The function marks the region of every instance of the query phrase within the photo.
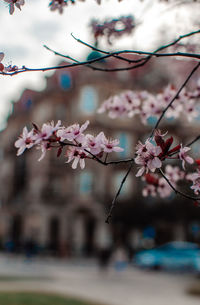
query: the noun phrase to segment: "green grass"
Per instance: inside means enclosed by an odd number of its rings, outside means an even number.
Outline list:
[[[26,276],[17,276],[1,275],[0,278],[0,282],[15,281],[44,281],[51,280],[51,278],[47,277],[42,277],[44,276],[40,277]]]
[[[0,292],[0,305],[98,305],[95,303],[88,303],[87,301],[83,301],[77,300],[73,298],[61,296],[54,294],[41,293],[27,292]]]

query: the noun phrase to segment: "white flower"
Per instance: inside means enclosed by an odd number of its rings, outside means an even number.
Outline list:
[[[85,135],[82,133],[85,131],[89,124],[89,123],[88,119],[81,127],[79,124],[75,124],[71,125],[66,128],[62,128],[57,132],[57,136],[61,138],[59,139],[62,141],[66,140],[71,141],[78,141],[79,143],[84,141]]]
[[[196,173],[192,173],[187,175],[186,178],[187,179],[192,181],[193,182],[193,186],[192,184],[191,189],[193,189],[195,194],[197,195],[200,194],[200,171],[199,169]]]
[[[74,147],[72,147],[67,150],[66,155],[68,158],[69,159],[65,162],[68,163],[72,161],[73,161],[72,164],[72,169],[76,169],[78,165],[79,162],[81,169],[84,169],[85,167],[85,159],[87,156],[87,154],[85,152]]]
[[[188,157],[187,152],[192,148],[188,147],[182,147],[182,143],[181,146],[178,156],[181,161],[182,159],[182,166],[185,171],[185,162],[190,163],[188,164],[193,164],[194,160],[189,156]]]
[[[114,140],[110,140],[106,138],[103,132],[102,131],[99,135],[99,140],[101,141],[101,145],[104,152],[109,153],[113,152],[111,151],[118,152],[122,152],[124,149],[118,146],[119,142],[119,140],[115,139]]]
[[[36,144],[37,144],[44,140],[48,140],[53,134],[55,132],[59,130],[61,123],[61,122],[59,119],[57,123],[54,127],[54,121],[51,121],[51,123],[44,123],[42,126],[41,131],[36,132],[34,138]]]
[[[137,177],[141,176],[146,170],[147,173],[150,169],[151,172],[153,172],[157,169],[155,168],[160,168],[162,165],[162,163],[158,156],[159,156],[162,151],[162,150],[159,146],[155,146],[151,143],[149,139],[147,139],[144,145],[140,141],[136,146],[136,152],[137,156],[135,159],[135,163],[142,166],[137,173],[136,176]]]
[[[16,144],[14,144],[17,149],[18,147],[17,156],[18,156],[22,154],[26,148],[31,148],[34,144],[33,135],[33,131],[32,129],[29,133],[26,126],[25,128],[24,126],[23,131],[19,138],[15,143]]]

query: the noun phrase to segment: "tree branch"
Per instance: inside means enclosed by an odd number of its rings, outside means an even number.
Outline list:
[[[192,76],[199,67],[200,66],[200,62],[198,62],[198,63],[192,70],[186,79],[177,92],[173,98],[167,106],[163,111],[160,116],[159,119],[158,119],[156,124],[151,133],[150,137],[153,137],[154,134],[156,129],[157,129],[162,119],[167,111],[171,106],[176,99],[178,98],[180,93],[183,89]]]
[[[159,169],[159,171],[164,179],[166,180],[169,185],[174,191],[175,193],[181,195],[181,196],[194,201],[199,201],[200,199],[200,197],[194,197],[186,194],[176,189],[165,175],[163,171],[161,170],[163,169]]]
[[[121,182],[120,186],[114,198],[113,198],[111,206],[107,217],[105,221],[105,222],[109,224],[110,219],[112,216],[113,211],[115,207],[117,199],[119,196],[121,192],[123,186],[126,181],[127,178],[132,168],[134,163],[132,159],[130,167],[129,166],[128,170],[125,175]]]

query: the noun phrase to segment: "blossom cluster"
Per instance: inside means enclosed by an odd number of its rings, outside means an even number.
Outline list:
[[[47,150],[56,149],[58,158],[63,153],[67,159],[66,163],[72,162],[72,168],[76,169],[79,163],[81,169],[84,169],[86,159],[92,159],[107,164],[102,159],[104,155],[107,160],[107,154],[114,152],[120,152],[124,150],[119,145],[119,140],[116,139],[112,140],[107,138],[102,131],[95,136],[89,133],[85,133],[90,121],[86,121],[83,125],[73,124],[66,127],[62,125],[60,119],[55,125],[53,121],[49,123],[44,123],[40,129],[35,123],[30,131],[25,126],[22,133],[15,143],[17,149],[17,156],[21,155],[26,149],[30,149],[34,146],[41,151],[41,155],[38,161],[41,161],[45,157]],[[136,145],[136,149],[134,161],[139,167],[135,177],[140,177],[147,183],[142,192],[144,196],[154,196],[158,195],[163,198],[167,197],[171,194],[172,190],[171,186],[164,177],[159,177],[156,171],[162,167],[165,159],[176,159],[182,162],[183,171],[176,166],[165,165],[165,176],[175,188],[178,181],[185,178],[193,182],[192,188],[196,194],[200,194],[200,167],[196,173],[185,174],[185,163],[193,164],[194,160],[188,155],[189,147],[185,147],[181,144],[171,147],[173,143],[173,137],[169,137],[165,139],[167,133],[163,134],[157,129],[153,138],[148,138],[144,144],[140,142]],[[197,160],[198,165],[200,165],[200,161]]]
[[[187,154],[191,147],[183,147],[181,143],[172,148],[171,147],[173,143],[173,137],[170,137],[165,140],[164,138],[166,133],[162,135],[160,131],[156,131],[155,135],[152,139],[148,138],[143,145],[140,141],[136,146],[136,152],[135,163],[140,166],[140,167],[136,175],[136,177],[142,176],[145,173],[151,172],[155,172],[156,169],[160,169],[162,166],[162,162],[167,159],[178,159],[182,161],[182,166],[185,171],[185,164],[186,162],[190,164],[194,162],[192,158]]]
[[[71,4],[75,4],[75,0],[52,0],[49,4],[50,10],[53,11],[58,10],[59,13],[62,14],[64,10],[64,6],[65,8],[69,3],[70,2]]]
[[[49,4],[50,10],[53,11],[58,10],[61,15],[63,12],[63,10],[69,3],[74,4],[78,1],[76,0],[51,0]],[[21,5],[22,7],[25,3],[25,0],[5,0],[3,1],[9,4],[9,13],[12,15],[14,13],[15,7],[21,10]],[[101,0],[96,0],[94,1],[98,4],[101,4]],[[79,1],[83,2],[86,0],[80,0]],[[123,0],[118,0],[119,2]]]
[[[25,150],[37,145],[37,149],[40,149],[42,153],[39,159],[39,161],[43,159],[45,155],[47,150],[54,148],[57,149],[57,156],[60,156],[65,146],[66,147],[65,156],[69,159],[67,159],[66,163],[72,162],[72,168],[75,169],[79,163],[82,170],[85,166],[85,159],[101,159],[105,153],[106,154],[113,152],[120,152],[124,150],[119,146],[119,141],[106,138],[106,137],[102,131],[96,136],[89,134],[85,134],[85,131],[89,125],[89,121],[86,121],[83,125],[75,124],[71,125],[67,127],[61,125],[60,119],[55,126],[53,121],[50,123],[44,123],[40,129],[36,124],[33,124],[33,130],[28,131],[27,127],[23,127],[23,131],[19,138],[15,143],[15,147],[18,149],[17,156],[21,155]]]
[[[191,188],[196,195],[200,194],[200,160],[196,160],[195,162],[199,167],[196,173],[185,174],[186,166],[185,168],[186,163],[193,164],[194,160],[188,154],[191,148],[189,147],[183,147],[183,145],[179,144],[172,148],[171,147],[173,143],[173,137],[169,137],[165,140],[166,133],[162,135],[160,131],[156,131],[154,137],[150,139],[149,137],[144,144],[140,142],[136,145],[136,152],[135,163],[140,166],[138,172],[136,173],[136,177],[142,177],[142,180],[146,182],[146,184],[142,192],[143,196],[154,196],[154,197],[158,195],[163,198],[170,196],[173,190],[172,185],[176,190],[177,182],[184,179],[194,182]],[[181,161],[182,165],[182,170],[177,166],[165,165],[165,172],[162,177],[154,173],[163,167],[165,159],[173,159]]]
[[[90,26],[92,30],[92,33],[96,41],[98,41],[98,38],[103,36],[107,38],[107,42],[111,45],[111,39],[114,38],[118,38],[124,35],[125,34],[131,34],[133,30],[135,27],[135,22],[133,16],[129,15],[130,16],[123,16],[117,19],[107,20],[102,23],[101,23],[97,20],[92,20]]]
[[[173,190],[169,184],[165,179],[164,177],[161,177],[156,174],[148,173],[147,174],[146,173],[142,179],[142,180],[146,182],[146,184],[143,189],[141,194],[145,197],[150,196],[154,197],[158,196],[162,198],[166,198],[170,196],[172,194]],[[168,164],[169,165],[166,165],[164,174],[171,184],[176,188],[179,181],[184,179],[185,175],[184,171],[180,170],[181,169],[177,166],[172,166]]]
[[[118,95],[112,96],[105,101],[103,103],[98,110],[98,113],[102,113],[107,112],[109,117],[113,119],[124,116],[127,117],[133,117],[137,114],[141,120],[143,124],[147,124],[149,118],[154,117],[159,118],[163,111],[168,105],[177,93],[177,89],[173,85],[168,85],[163,91],[155,95],[146,91],[133,91],[129,90],[122,93]],[[166,118],[178,118],[182,113],[190,121],[199,115],[196,106],[196,101],[200,96],[200,81],[198,81],[195,89],[191,92],[185,89],[182,90],[179,96],[169,108],[165,115]]]

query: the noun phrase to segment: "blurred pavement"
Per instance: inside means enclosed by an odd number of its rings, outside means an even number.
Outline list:
[[[0,291],[22,290],[35,291],[47,291],[75,296],[85,299],[109,305],[195,305],[200,304],[200,299],[197,297],[193,297],[186,294],[186,290],[196,281],[194,275],[186,274],[173,274],[161,272],[154,272],[142,271],[130,266],[124,271],[118,272],[111,267],[109,268],[108,272],[100,272],[94,261],[74,261],[58,260],[47,258],[34,259],[33,261],[27,261],[22,257],[7,257],[0,255]]]

